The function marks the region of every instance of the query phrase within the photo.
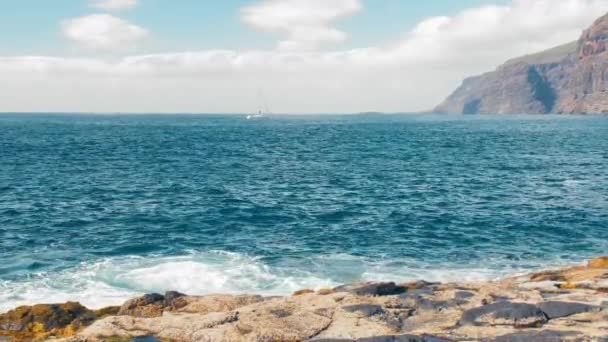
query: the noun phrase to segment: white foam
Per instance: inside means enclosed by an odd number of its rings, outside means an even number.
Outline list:
[[[232,253],[214,252],[177,257],[166,257],[144,258],[135,257],[107,259],[57,273],[41,273],[22,281],[6,281],[0,284],[0,313],[21,305],[77,301],[90,308],[99,308],[111,305],[118,305],[129,299],[144,293],[174,290],[193,295],[201,295],[213,293],[251,293],[267,295],[284,295],[303,288],[318,288],[336,286],[336,282],[318,277],[310,273],[287,269],[269,267],[255,259]]]
[[[499,267],[497,260],[485,260],[484,267],[453,265],[422,264],[416,260],[378,260],[343,254],[313,257],[306,260],[290,260],[271,266],[256,258],[233,253],[219,252],[193,253],[185,256],[129,257],[106,259],[91,263],[84,263],[78,267],[60,272],[35,274],[27,279],[0,283],[0,313],[21,305],[78,301],[89,308],[99,308],[111,305],[120,305],[126,300],[145,293],[174,290],[193,295],[201,295],[213,293],[249,293],[267,295],[285,295],[304,288],[319,289],[362,280],[377,281],[406,281],[423,279],[429,281],[447,282],[454,281],[483,281],[525,272],[540,264],[534,263],[522,268]]]

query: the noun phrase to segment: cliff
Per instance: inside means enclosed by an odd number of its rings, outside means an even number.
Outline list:
[[[587,265],[514,277],[497,282],[436,284],[422,281],[404,284],[386,283],[363,283],[316,291],[303,290],[286,297],[264,297],[252,295],[230,295],[188,296],[180,293],[150,294],[127,301],[121,306],[92,311],[77,303],[24,306],[0,315],[0,341],[39,341],[60,339],[65,342],[104,341],[219,341],[314,341],[318,342],[341,341],[365,342],[396,341],[427,342],[458,341],[606,341],[608,334],[608,256],[590,260]]]
[[[589,29],[585,30],[579,40],[547,51],[510,60],[492,72],[464,80],[461,86],[433,111],[438,113],[485,114],[516,114],[520,113],[537,114],[555,113],[576,114],[608,113],[608,14],[597,20]]]

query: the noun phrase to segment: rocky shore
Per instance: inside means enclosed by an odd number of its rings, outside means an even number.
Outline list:
[[[119,307],[111,307],[100,310],[90,310],[77,303],[25,306],[0,315],[0,341],[164,341],[350,341],[373,342],[405,341],[420,342],[463,341],[608,341],[608,256],[590,260],[587,265],[514,277],[495,282],[434,284],[422,281],[404,284],[386,283],[370,283],[347,285],[331,289],[299,291],[287,297],[266,297],[251,295],[229,295],[189,296],[180,293],[150,294],[128,301]]]

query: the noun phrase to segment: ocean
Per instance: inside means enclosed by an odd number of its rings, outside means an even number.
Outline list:
[[[374,115],[279,116],[249,122],[239,115],[112,115],[4,114],[0,116],[0,312],[23,304],[76,301],[93,308],[116,304],[143,293],[176,290],[190,294],[235,293],[286,294],[302,288],[321,288],[359,281],[401,281],[424,279],[429,281],[484,280],[582,261],[608,252],[608,116],[476,116]]]

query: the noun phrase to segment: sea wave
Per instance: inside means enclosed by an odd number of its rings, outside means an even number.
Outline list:
[[[161,256],[109,258],[79,265],[78,267],[57,272],[42,272],[33,274],[24,279],[0,282],[0,312],[22,305],[71,301],[77,301],[90,308],[99,308],[111,305],[119,305],[126,300],[145,293],[174,290],[193,295],[202,295],[214,293],[252,293],[266,295],[285,295],[304,288],[319,289],[357,281],[408,281],[422,279],[441,282],[458,281],[484,281],[529,271],[540,264],[534,262],[513,266],[499,265],[491,260],[483,267],[472,265],[460,267],[449,263],[434,266],[421,264],[412,260],[376,260],[344,254],[318,256],[298,263],[294,261],[272,265],[257,257],[220,251],[194,252],[180,256]],[[561,264],[553,261],[552,265],[557,266]]]

